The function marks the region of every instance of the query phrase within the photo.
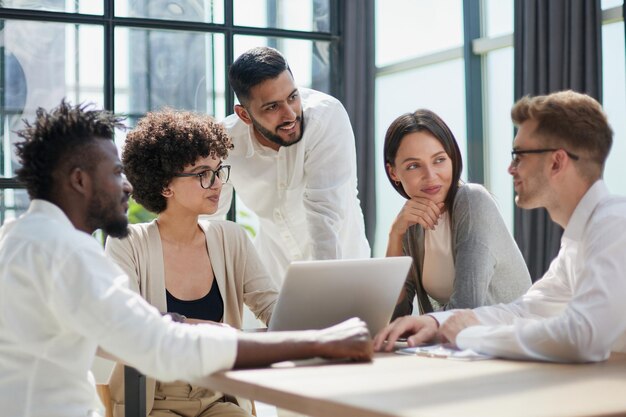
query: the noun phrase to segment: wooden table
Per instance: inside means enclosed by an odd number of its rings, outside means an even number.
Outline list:
[[[626,354],[614,354],[609,361],[595,364],[570,365],[498,360],[463,362],[454,360],[392,354],[378,354],[372,363],[360,364],[341,363],[321,365],[231,371],[214,374],[201,382],[212,389],[257,400],[311,416],[373,416],[430,416],[434,417],[453,416],[522,416],[595,416],[626,415]]]

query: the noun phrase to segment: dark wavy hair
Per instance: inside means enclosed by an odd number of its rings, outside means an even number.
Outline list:
[[[250,97],[250,90],[257,85],[269,79],[275,79],[285,71],[291,72],[290,68],[282,54],[274,48],[266,47],[257,47],[247,51],[237,58],[230,68],[228,74],[229,82],[241,104],[245,106]]]
[[[92,109],[93,104],[80,104],[73,106],[63,98],[60,105],[48,112],[42,108],[38,108],[36,112],[36,119],[32,125],[24,119],[25,128],[17,132],[18,136],[25,140],[16,143],[16,153],[21,166],[16,172],[18,180],[24,183],[31,199],[42,199],[51,201],[55,191],[54,177],[53,173],[58,169],[64,167],[80,167],[90,172],[97,165],[93,153],[89,151],[90,146],[94,144],[96,140],[113,140],[115,128],[124,128],[122,122],[123,118],[114,115],[108,111]]]
[[[177,111],[170,109],[164,109],[160,111],[148,113],[127,136],[122,156],[125,173],[133,188],[133,198],[147,209],[155,213],[160,213],[166,209],[167,202],[162,193],[176,174],[182,172],[185,166],[195,163],[199,158],[213,156],[224,159],[228,156],[228,151],[234,147],[222,126],[209,116],[186,111]]]
[[[412,133],[427,131],[434,136],[441,144],[452,163],[452,175],[451,184],[444,202],[451,215],[454,199],[458,190],[463,165],[461,153],[456,140],[453,134],[447,125],[438,115],[431,111],[426,109],[419,109],[412,113],[407,113],[400,116],[393,121],[386,132],[384,143],[384,152],[385,171],[392,186],[400,194],[406,199],[410,198],[404,189],[401,183],[394,183],[387,168],[387,164],[394,167],[397,153],[401,143],[405,136]]]

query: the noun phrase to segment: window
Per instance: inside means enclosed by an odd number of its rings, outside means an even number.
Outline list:
[[[626,155],[626,116],[626,82],[624,28],[624,20],[603,25],[603,106],[608,115],[609,122],[614,130],[614,142],[605,169],[605,180],[612,193],[626,195],[626,184],[623,179],[626,175],[626,167],[624,161],[624,155]]]
[[[484,87],[485,141],[485,177],[485,186],[492,193],[507,227],[513,232],[514,201],[513,196],[512,180],[507,171],[510,161],[510,153],[514,136],[514,132],[510,117],[510,110],[514,103],[513,64],[514,66],[513,41],[512,35],[513,29],[513,0],[489,0],[484,3],[486,16],[485,39],[488,47],[482,52],[484,67],[483,83]]]
[[[375,245],[373,249],[374,256],[384,256],[390,226],[406,200],[391,187],[386,176],[382,152],[385,132],[391,122],[402,114],[414,111],[419,108],[427,108],[439,114],[452,130],[458,142],[465,162],[466,155],[465,84],[463,50],[463,21],[461,0],[430,1],[418,0],[378,0],[376,6],[376,62],[377,66],[376,87],[376,193],[377,213]]]
[[[377,0],[376,34],[377,91],[376,116],[377,164],[376,168],[378,213],[374,254],[384,256],[389,228],[404,200],[389,185],[383,166],[382,148],[385,131],[391,121],[399,115],[425,106],[440,114],[450,126],[460,145],[466,170],[468,164],[466,134],[465,73],[463,57],[463,1]],[[482,56],[482,79],[484,138],[483,161],[473,168],[483,169],[485,186],[495,198],[506,224],[512,233],[514,204],[512,182],[507,171],[510,159],[509,154],[514,136],[513,126],[510,120],[510,109],[514,103],[513,70],[513,0],[482,0],[480,14],[482,38],[473,41],[472,51]],[[603,104],[615,133],[613,147],[606,166],[605,179],[612,192],[626,196],[626,184],[621,180],[626,174],[623,158],[626,153],[626,84],[623,5],[623,0],[602,0],[603,18]]]
[[[97,106],[128,115],[127,124],[132,127],[146,112],[165,106],[208,113],[220,120],[232,112],[234,98],[227,84],[226,67],[242,52],[254,46],[269,45],[282,51],[290,62],[299,84],[337,95],[339,83],[331,78],[331,69],[339,71],[333,61],[339,40],[338,31],[333,22],[333,3],[329,0],[56,0],[5,0],[0,8],[1,69],[0,90],[0,121],[2,129],[0,152],[0,223],[23,212],[29,203],[26,193],[13,178],[17,165],[13,145],[17,139],[15,132],[23,127],[22,119],[33,120],[37,107],[52,108],[64,97],[73,103],[92,102]],[[116,132],[116,144],[123,145],[125,132]]]
[[[513,222],[514,206],[512,180],[507,170],[510,163],[510,153],[514,136],[513,128],[510,117],[510,111],[514,102],[513,79],[513,46],[488,52],[485,57],[485,112],[486,116],[485,179],[485,185],[492,194],[497,203],[505,223],[511,232],[513,231]]]
[[[299,1],[287,0],[234,0],[234,11],[235,25],[265,28],[274,28],[312,32],[330,32],[330,19],[331,15],[330,0]],[[251,14],[250,10],[256,11]]]

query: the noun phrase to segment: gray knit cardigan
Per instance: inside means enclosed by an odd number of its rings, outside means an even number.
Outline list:
[[[483,186],[476,184],[462,184],[459,188],[453,204],[451,227],[451,241],[455,272],[453,291],[448,303],[442,306],[438,305],[425,291],[422,284],[422,275],[424,259],[424,229],[419,225],[410,226],[405,235],[403,243],[403,252],[413,258],[413,265],[405,283],[406,296],[397,304],[393,317],[411,314],[413,309],[413,299],[417,296],[420,314],[444,309],[470,308],[512,301],[525,293],[531,284],[529,272],[517,245],[507,228],[491,195]]]

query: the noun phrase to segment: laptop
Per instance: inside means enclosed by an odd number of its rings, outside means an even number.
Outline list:
[[[292,262],[288,267],[283,285],[269,324],[269,331],[321,329],[341,322],[352,317],[358,317],[366,323],[372,336],[385,327],[389,322],[413,260],[407,256],[398,257],[340,260],[302,261]]]

